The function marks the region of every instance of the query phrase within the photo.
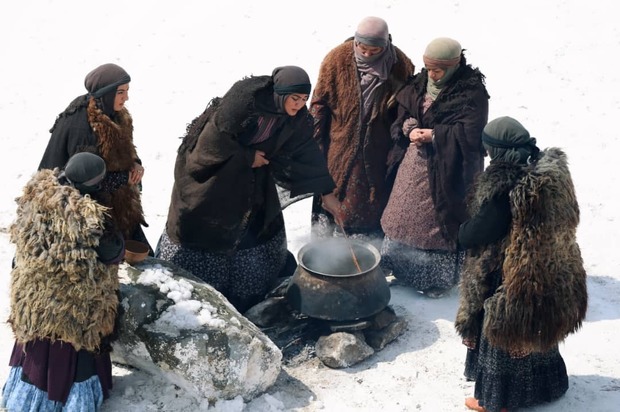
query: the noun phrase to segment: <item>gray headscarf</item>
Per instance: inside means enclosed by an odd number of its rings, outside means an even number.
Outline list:
[[[383,83],[387,80],[394,64],[398,61],[395,50],[391,42],[387,23],[382,18],[370,16],[363,19],[359,24],[355,33],[353,45],[356,64],[361,77],[360,81],[362,92],[364,118],[369,114],[374,103],[372,99],[374,91]],[[364,56],[359,53],[355,44],[357,42],[370,46],[383,48],[382,52],[369,57]]]
[[[106,168],[105,161],[98,155],[88,152],[80,152],[70,157],[61,175],[68,180],[70,184],[80,191],[82,194],[93,193],[99,190],[100,184],[106,173]]]
[[[530,136],[529,132],[525,129],[521,123],[511,117],[505,116],[493,120],[484,127],[482,134],[483,145],[489,154],[492,162],[508,162],[513,163],[526,164],[536,160],[540,151],[536,144],[536,139]]]
[[[308,75],[306,71],[300,67],[296,66],[282,66],[274,69],[272,73],[272,77],[274,84],[274,100],[279,113],[284,113],[284,101],[288,95],[295,93],[309,95],[311,90],[311,83]]]

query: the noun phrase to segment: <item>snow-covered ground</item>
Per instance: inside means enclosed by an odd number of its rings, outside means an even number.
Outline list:
[[[0,320],[8,315],[8,288],[13,248],[5,231],[15,215],[14,199],[38,165],[55,117],[74,97],[85,92],[82,78],[93,68],[108,61],[120,64],[132,77],[128,107],[134,119],[135,141],[145,166],[144,198],[149,240],[155,245],[166,219],[176,150],[187,124],[200,113],[211,98],[222,94],[237,80],[249,74],[270,74],[274,67],[287,64],[303,66],[314,80],[325,53],[351,35],[361,18],[373,14],[388,21],[395,44],[406,52],[420,70],[425,45],[435,37],[450,36],[462,42],[468,61],[486,74],[490,100],[490,118],[507,115],[517,118],[537,137],[540,147],[561,146],[568,154],[582,214],[578,235],[589,277],[590,306],[584,327],[560,346],[569,371],[570,389],[558,402],[532,409],[553,412],[578,411],[612,412],[620,410],[620,282],[618,245],[619,213],[618,175],[613,169],[620,151],[618,129],[620,74],[615,66],[620,46],[620,29],[617,23],[617,6],[612,1],[524,0],[516,2],[439,0],[433,2],[349,0],[296,3],[284,1],[165,1],[131,2],[118,0],[96,3],[75,0],[6,2],[0,8],[0,91],[0,174],[3,178],[0,200],[0,303]],[[457,292],[441,300],[427,300],[408,288],[393,286],[391,305],[411,323],[407,333],[363,363],[344,370],[331,370],[315,360],[294,368],[286,367],[270,392],[247,404],[241,400],[221,401],[209,411],[462,411],[464,398],[473,394],[473,385],[462,378],[465,350],[452,327],[458,299]],[[115,368],[113,394],[104,404],[104,411],[196,411],[208,408],[168,383],[160,382],[139,371]],[[309,203],[306,199],[285,210],[290,248],[296,251],[309,240]],[[7,324],[0,325],[0,385],[5,381],[13,338]]]

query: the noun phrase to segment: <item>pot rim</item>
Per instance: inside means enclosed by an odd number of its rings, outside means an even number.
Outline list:
[[[359,276],[375,270],[380,265],[380,253],[377,248],[370,243],[356,239],[353,239],[341,237],[335,237],[333,238],[314,240],[301,247],[297,255],[298,265],[300,266],[310,273],[333,278],[345,278]],[[321,272],[306,266],[303,259],[304,255],[307,251],[320,245],[324,245],[325,243],[354,244],[366,249],[371,252],[375,259],[375,263],[367,269],[354,273],[342,275],[337,275]]]

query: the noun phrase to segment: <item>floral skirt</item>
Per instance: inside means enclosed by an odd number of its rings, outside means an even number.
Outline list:
[[[424,291],[435,288],[440,289],[450,289],[458,283],[460,276],[460,271],[464,258],[464,252],[455,252],[439,250],[422,250],[393,240],[386,236],[381,247],[381,265],[386,273],[392,272],[392,275],[404,284],[412,287],[419,291]]]
[[[156,257],[170,262],[190,272],[222,293],[241,313],[263,300],[280,275],[287,261],[287,243],[284,228],[273,237],[264,243],[245,249],[237,250],[231,253],[219,253],[189,248],[172,242],[165,231],[160,238],[156,253]]]
[[[475,380],[474,396],[488,412],[498,412],[503,408],[510,410],[530,407],[555,400],[563,395],[568,390],[568,378],[565,364],[557,346],[549,351],[542,353],[534,353],[524,357],[514,358],[504,351],[491,345],[483,335],[477,350],[468,350],[465,368],[465,375],[468,380]]]
[[[22,380],[22,367],[11,367],[8,378],[3,388],[0,406],[11,412],[25,411],[32,412],[59,412],[63,411],[72,412],[91,412],[99,410],[103,402],[104,397],[99,379],[96,375],[84,381],[74,383],[71,388],[67,401],[63,404],[62,402],[49,400],[46,392],[23,380]]]

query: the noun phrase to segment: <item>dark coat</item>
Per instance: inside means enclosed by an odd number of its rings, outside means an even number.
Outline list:
[[[247,233],[249,223],[260,232],[268,231],[271,224],[283,216],[277,192],[276,183],[290,191],[291,196],[312,193],[329,193],[334,189],[334,183],[328,172],[324,159],[312,137],[312,120],[307,109],[303,108],[293,117],[283,114],[277,114],[273,100],[273,83],[270,76],[259,76],[241,79],[220,99],[216,99],[201,117],[201,126],[195,136],[188,134],[179,150],[175,166],[175,178],[166,228],[168,236],[175,242],[187,247],[211,251],[232,251]],[[257,121],[260,115],[279,117],[270,138],[256,145],[249,145],[244,143],[257,127]],[[255,150],[263,150],[270,162],[267,166],[252,168]]]
[[[555,346],[569,334],[579,329],[586,314],[587,304],[586,274],[576,238],[576,231],[579,221],[579,209],[565,154],[560,149],[551,148],[544,151],[538,161],[529,166],[501,163],[491,164],[479,178],[469,207],[474,219],[464,224],[459,237],[465,245],[471,246],[467,253],[462,274],[460,303],[455,324],[457,330],[464,339],[477,339],[482,331],[491,344],[509,352],[544,352]],[[495,217],[496,221],[504,221],[506,213],[502,199],[508,199],[511,219],[509,229],[500,238],[488,227],[489,223],[477,218],[481,212]],[[476,233],[480,229],[488,234],[487,242]]]
[[[481,133],[488,120],[488,103],[489,97],[484,82],[484,77],[479,70],[467,65],[463,56],[460,69],[456,72],[427,111],[423,113],[423,107],[428,79],[428,74],[425,68],[418,74],[397,94],[398,110],[398,117],[392,126],[392,136],[399,144],[390,156],[392,162],[397,163],[404,155],[404,151],[410,142],[402,131],[403,122],[410,117],[417,119],[419,127],[433,129],[435,137],[433,143],[424,145],[428,158],[428,172],[430,186],[438,221],[445,239],[456,242],[459,225],[468,218],[465,198],[476,177],[484,168],[484,150],[481,139]]]
[[[349,39],[329,52],[321,64],[318,80],[313,92],[310,109],[315,121],[314,137],[325,154],[330,172],[337,186],[335,194],[341,200],[347,196],[346,190],[355,163],[359,158],[363,159],[363,169],[368,180],[369,193],[360,194],[360,198],[365,200],[377,198],[384,208],[387,201],[393,180],[387,176],[387,156],[394,143],[390,136],[390,127],[396,116],[394,96],[416,69],[413,64],[401,50],[395,47],[397,59],[388,78],[375,93],[376,97],[370,121],[364,125],[362,121],[362,100],[360,82],[354,55],[353,40]],[[356,222],[345,222],[345,226],[356,226]],[[377,217],[377,227],[379,224],[380,212]]]

